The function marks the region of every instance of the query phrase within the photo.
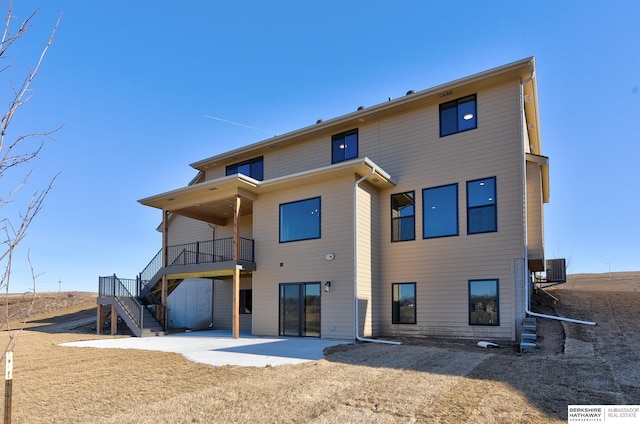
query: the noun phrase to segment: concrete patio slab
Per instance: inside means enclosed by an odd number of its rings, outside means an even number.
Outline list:
[[[304,338],[266,337],[243,335],[238,339],[233,339],[229,331],[212,330],[208,331],[188,332],[168,335],[163,337],[129,338],[117,338],[63,343],[62,346],[73,347],[112,348],[148,350],[178,353],[192,361],[216,366],[229,365],[262,367],[289,364],[296,364],[324,358],[323,350],[327,347],[343,344],[348,344],[354,342],[341,340],[325,340],[317,338]]]

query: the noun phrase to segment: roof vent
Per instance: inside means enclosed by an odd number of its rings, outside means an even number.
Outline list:
[[[362,106],[362,105],[358,107],[357,110],[360,111],[364,110],[365,108],[365,106]]]
[[[323,119],[318,119],[316,122],[316,124],[319,124],[323,122]]]
[[[406,92],[407,97],[408,95],[412,95],[415,94],[415,90],[410,90]]]

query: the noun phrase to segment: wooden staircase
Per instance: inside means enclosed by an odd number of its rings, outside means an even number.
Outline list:
[[[140,337],[165,335],[165,329],[163,325],[156,317],[164,315],[157,310],[163,306],[147,302],[147,305],[143,304],[142,299],[135,295],[138,284],[137,280],[121,279],[114,275],[107,277],[100,277],[99,282],[98,313],[99,321],[97,327],[98,334],[100,334],[105,315],[103,307],[107,305],[111,306],[110,311],[112,323],[118,316],[126,324],[135,336]],[[115,330],[117,326],[112,325],[112,334]],[[156,308],[156,314],[151,310]]]

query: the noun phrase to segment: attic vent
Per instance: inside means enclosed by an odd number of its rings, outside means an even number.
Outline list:
[[[565,259],[558,259],[546,260],[546,278],[548,282],[562,283],[566,282],[566,266]]]
[[[445,97],[450,95],[454,93],[451,91],[447,91],[445,92],[444,92],[440,94],[439,93],[439,97]]]
[[[531,95],[528,95],[528,94],[524,96],[524,101],[527,102],[531,101]]]

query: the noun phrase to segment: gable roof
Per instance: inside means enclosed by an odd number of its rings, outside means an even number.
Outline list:
[[[357,111],[324,121],[296,130],[236,149],[191,163],[190,166],[200,171],[205,171],[209,168],[231,163],[242,157],[257,156],[276,147],[281,147],[305,140],[309,137],[336,133],[349,126],[356,127],[364,122],[375,120],[411,109],[436,102],[441,103],[443,97],[448,97],[454,95],[456,91],[466,86],[475,85],[481,86],[496,81],[510,79],[514,80],[519,79],[523,86],[523,96],[528,100],[525,104],[525,109],[531,149],[531,153],[540,154],[541,150],[539,132],[539,119],[536,82],[534,78],[535,72],[535,57],[530,57],[521,60],[417,92],[409,91],[406,96],[365,108],[361,108]]]

